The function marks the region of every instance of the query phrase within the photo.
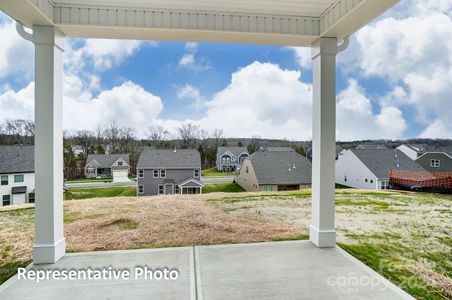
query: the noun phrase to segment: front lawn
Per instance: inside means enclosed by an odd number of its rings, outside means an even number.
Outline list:
[[[70,188],[65,194],[65,200],[80,199],[96,198],[111,197],[119,197],[136,196],[136,186],[114,186],[112,187],[85,188]]]
[[[82,183],[99,182],[113,182],[113,178],[109,177],[104,177],[106,178],[82,178],[71,180],[66,180],[65,183]]]
[[[235,183],[216,183],[214,184],[205,184],[203,187],[202,192],[204,193],[223,192],[228,193],[245,192],[245,190],[239,185]]]
[[[232,172],[233,173],[222,172],[218,171],[215,167],[211,168],[202,170],[202,176],[207,177],[231,177],[236,175],[236,174]]]

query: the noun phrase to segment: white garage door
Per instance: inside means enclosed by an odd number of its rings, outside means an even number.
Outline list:
[[[15,205],[20,204],[25,204],[26,202],[26,194],[13,194],[12,203],[13,204]]]
[[[131,181],[128,178],[128,174],[127,170],[113,170],[113,181],[116,182],[124,182]]]

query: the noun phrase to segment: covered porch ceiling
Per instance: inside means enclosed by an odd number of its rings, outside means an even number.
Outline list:
[[[28,27],[35,25],[54,25],[65,35],[69,37],[162,40],[264,44],[303,46],[311,46],[319,37],[334,37],[340,40],[356,31],[400,0],[227,0],[110,0],[2,0],[0,4],[0,9],[16,20]]]

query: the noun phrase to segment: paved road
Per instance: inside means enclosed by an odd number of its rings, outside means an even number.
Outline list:
[[[91,182],[69,183],[65,183],[65,188],[84,188],[103,187],[126,186],[132,186],[136,185],[136,181],[131,181],[129,182]],[[202,177],[201,180],[203,184],[222,183],[226,183],[233,182],[234,178],[235,177],[226,177],[222,176],[224,177]]]

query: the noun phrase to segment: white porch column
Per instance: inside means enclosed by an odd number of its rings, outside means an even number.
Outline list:
[[[36,192],[35,215],[35,243],[33,251],[33,264],[56,263],[65,253],[65,240],[63,230],[63,147],[62,120],[62,101],[64,37],[54,26],[33,26],[33,41],[35,45],[35,170]]]
[[[313,113],[312,117],[313,121],[312,154],[312,207],[310,231],[310,241],[319,247],[334,247],[336,242],[336,237],[334,221],[335,213],[335,129],[336,93],[336,64],[337,42],[337,38],[321,38],[312,45],[313,73]]]

